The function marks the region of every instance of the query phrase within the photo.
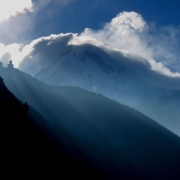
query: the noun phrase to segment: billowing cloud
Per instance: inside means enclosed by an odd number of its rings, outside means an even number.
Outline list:
[[[152,69],[160,73],[165,74],[171,76],[180,76],[179,71],[180,73],[180,54],[179,50],[180,44],[180,27],[174,27],[170,26],[157,28],[155,25],[146,23],[142,16],[135,12],[121,12],[114,18],[109,23],[105,24],[104,28],[97,31],[90,29],[86,28],[82,34],[77,38],[72,40],[71,44],[77,44],[87,42],[89,42],[102,47],[106,50],[108,49],[115,50],[123,51],[137,55],[143,59],[148,60],[151,65]]]
[[[44,68],[48,65],[52,65],[50,64],[57,60],[58,60],[60,56],[60,52],[67,46],[69,41],[76,35],[71,33],[66,33],[68,34],[51,35],[47,37],[45,37],[39,38],[33,41],[29,44],[24,47],[21,52],[22,52],[22,56],[23,58],[19,61],[21,69],[31,74],[32,75],[36,74],[36,73]]]
[[[0,0],[0,22],[6,19],[8,19],[12,16],[16,16],[19,13],[25,13],[27,11],[32,11],[33,5],[31,0]]]

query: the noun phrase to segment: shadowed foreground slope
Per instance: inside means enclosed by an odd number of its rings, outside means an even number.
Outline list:
[[[76,172],[83,172],[85,168],[87,178],[90,174],[95,178],[97,172],[102,179],[133,179],[172,180],[180,179],[179,169],[180,165],[180,139],[175,135],[154,121],[135,110],[98,94],[92,93],[79,88],[69,87],[55,87],[47,85],[35,79],[30,76],[18,71],[4,71],[3,76],[5,82],[9,89],[22,101],[26,101],[47,119],[41,120],[37,119],[36,122],[54,137],[57,137],[57,142],[60,142],[60,149],[65,148],[67,154],[74,158],[75,168],[79,162],[79,167],[72,171],[73,166],[69,166],[69,174]],[[58,163],[56,165],[52,164],[61,174],[64,171]],[[62,163],[61,159],[57,159],[56,162]]]
[[[1,124],[0,128],[1,134],[1,176],[4,174],[6,178],[10,176],[14,178],[17,177],[24,177],[22,178],[31,177],[44,177],[57,178],[64,177],[69,178],[72,174],[76,177],[81,179],[89,177],[98,177],[98,172],[96,173],[90,166],[92,165],[87,166],[88,168],[81,166],[80,163],[75,161],[70,154],[67,153],[65,149],[60,142],[57,141],[55,137],[53,137],[51,133],[46,131],[39,127],[34,123],[38,121],[41,122],[45,122],[47,121],[43,116],[38,113],[32,108],[30,108],[30,112],[26,112],[26,108],[16,98],[5,86],[0,76],[0,116]],[[86,160],[83,161],[85,164]],[[46,124],[44,127],[48,126]]]

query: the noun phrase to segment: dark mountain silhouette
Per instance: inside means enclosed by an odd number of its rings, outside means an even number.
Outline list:
[[[87,164],[84,158],[81,162],[82,154],[79,158],[79,162],[75,161],[71,155],[67,153],[65,148],[47,129],[47,124],[45,124],[47,120],[34,109],[30,107],[27,109],[27,104],[22,104],[5,86],[1,77],[0,78],[0,94],[1,132],[1,177],[3,174],[6,178],[11,176],[20,178],[33,177],[48,177],[52,178],[63,177],[70,178],[72,174],[77,178],[85,179],[89,177],[99,177],[98,172],[93,171],[90,162],[87,166],[83,167],[80,163]],[[44,123],[44,126],[39,127],[36,121]]]
[[[80,176],[81,171],[86,173],[85,178],[99,176],[99,179],[150,179],[175,180],[180,178],[179,170],[180,164],[180,138],[169,131],[154,121],[135,110],[105,97],[101,95],[86,91],[82,89],[73,87],[56,87],[45,84],[31,77],[31,76],[16,70],[10,70],[3,69],[0,74],[4,79],[5,85],[23,102],[27,102],[46,118],[35,119],[34,122],[50,136],[58,147],[67,157],[71,157],[71,161],[65,160],[61,160],[62,155],[55,160],[56,166],[53,162],[49,163],[55,168],[55,172],[63,173],[69,166],[69,171],[67,175],[73,173],[74,177]],[[67,162],[68,166],[61,168],[64,162]],[[35,113],[30,117],[36,117]],[[51,153],[56,156],[59,153]],[[47,156],[45,152],[42,158]],[[74,164],[75,170],[72,172]],[[44,151],[41,148],[40,152]]]

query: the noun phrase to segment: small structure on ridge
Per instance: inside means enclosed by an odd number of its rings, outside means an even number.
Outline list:
[[[12,60],[10,60],[8,65],[7,68],[10,69],[14,69],[14,64],[13,66]]]
[[[0,69],[3,68],[3,64],[4,63],[0,62]]]

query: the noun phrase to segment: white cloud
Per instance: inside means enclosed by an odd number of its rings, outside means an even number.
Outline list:
[[[13,64],[14,62],[15,67],[18,67],[21,59],[22,59],[24,54],[21,51],[22,45],[20,44],[16,44],[16,43],[8,45],[3,45],[5,44],[0,43],[0,62],[1,60],[4,64],[6,66],[10,59],[13,59]]]
[[[33,5],[31,0],[0,0],[0,22],[6,19],[8,19],[12,16],[16,16],[19,13],[25,13],[27,11],[32,11]]]
[[[139,56],[143,59],[148,60],[151,65],[152,69],[160,73],[165,74],[169,76],[180,76],[180,71],[177,65],[180,64],[179,60],[180,56],[179,50],[180,44],[180,27],[170,27],[170,26],[158,28],[149,24],[147,24],[141,15],[135,12],[123,12],[120,13],[108,23],[104,27],[104,28],[96,31],[91,29],[86,28],[83,33],[79,36],[73,39],[70,43],[74,44],[87,43],[91,43],[104,48],[104,50],[109,51],[109,49],[113,50],[117,50],[131,53]],[[177,73],[171,72],[171,67]],[[173,65],[176,63],[176,66]]]
[[[139,36],[144,30],[148,28],[147,24],[139,14],[134,12],[125,12],[118,14],[116,17],[111,20],[111,22],[106,24],[103,29],[96,31],[86,28],[84,32],[80,35],[83,37],[87,39],[95,39],[98,41],[102,42],[106,45],[111,47],[112,48],[116,48],[121,50],[125,50],[135,54],[141,54],[141,56],[151,57],[152,56],[152,52],[145,45],[141,40],[141,37]]]

